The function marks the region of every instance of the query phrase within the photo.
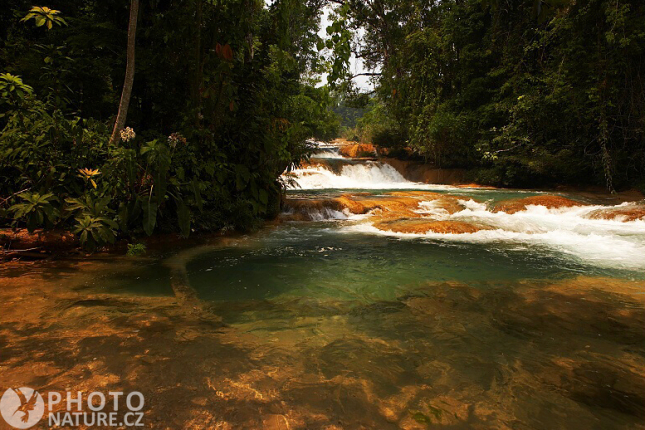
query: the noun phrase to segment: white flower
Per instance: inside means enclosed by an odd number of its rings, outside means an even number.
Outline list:
[[[185,138],[179,133],[172,133],[168,138],[168,142],[171,147],[174,148],[176,147],[177,143],[181,142],[185,145],[187,142]]]
[[[134,131],[131,127],[127,127],[123,129],[120,131],[121,138],[124,142],[128,142],[136,137],[136,133]]]

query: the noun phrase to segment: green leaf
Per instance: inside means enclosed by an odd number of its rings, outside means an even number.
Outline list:
[[[154,191],[158,201],[163,202],[166,194],[167,186],[166,176],[166,171],[161,171],[154,175],[155,190]]]
[[[236,187],[239,192],[244,189],[249,181],[250,177],[250,172],[246,166],[239,164],[235,166],[236,176]]]
[[[268,203],[268,194],[266,190],[262,189],[260,189],[259,192],[259,199],[262,204],[267,205]]]
[[[29,20],[29,19],[36,18],[37,16],[37,14],[33,13],[28,13],[27,15],[20,20],[20,22],[25,22]]]
[[[190,217],[190,212],[188,208],[182,200],[177,200],[177,213],[178,221],[182,236],[188,237],[190,233],[190,226],[191,222]]]
[[[199,183],[196,177],[194,177],[192,182],[192,186],[194,194],[195,202],[196,205],[201,212],[203,209],[203,201],[199,188]]]
[[[143,228],[145,232],[148,236],[152,235],[156,224],[157,212],[157,202],[152,202],[150,198],[147,203],[144,207],[144,213]]]

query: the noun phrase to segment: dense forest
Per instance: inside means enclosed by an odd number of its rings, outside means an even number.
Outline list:
[[[62,1],[31,9],[29,1],[10,1],[0,12],[1,43],[0,50],[0,127],[0,187],[2,223],[34,228],[57,226],[73,230],[89,248],[112,242],[118,234],[160,231],[179,231],[186,235],[197,229],[247,228],[277,213],[281,188],[278,176],[306,151],[305,140],[312,136],[326,137],[337,120],[327,108],[331,100],[326,88],[315,88],[307,77],[320,66],[315,45],[320,3],[286,0],[267,7],[259,0],[233,1]],[[129,60],[135,69],[125,128],[114,127]],[[128,30],[135,24],[136,56],[128,59]],[[129,17],[133,7],[137,7],[134,17]]]
[[[536,187],[563,183],[604,185],[608,190],[645,185],[645,3],[634,1],[604,0],[403,0],[279,0],[267,3],[256,0],[212,0],[52,1],[40,7],[21,0],[9,0],[0,14],[0,223],[16,227],[69,229],[90,249],[114,241],[116,237],[170,230],[187,235],[193,230],[246,229],[278,213],[284,171],[307,155],[307,138],[329,139],[336,136],[341,120],[336,112],[351,115],[352,134],[383,146],[409,149],[435,166],[470,168],[479,182],[503,186]],[[352,86],[351,58],[359,58],[373,77],[374,91],[361,90]],[[319,35],[320,18],[325,8],[332,9],[326,38]],[[320,86],[317,79],[326,72],[330,85]]]
[[[359,124],[358,134],[379,144],[408,146],[431,162],[443,167],[456,166],[476,169],[478,182],[509,186],[534,187],[560,183],[602,185],[610,189],[645,185],[645,2],[613,0],[481,0],[403,1],[389,0],[361,1],[338,1],[330,46],[338,52],[334,66],[334,76],[352,77],[345,60],[351,51],[375,73],[376,89],[370,98],[362,96],[363,104],[369,100],[370,112]],[[358,42],[352,35],[358,33],[365,35]]]

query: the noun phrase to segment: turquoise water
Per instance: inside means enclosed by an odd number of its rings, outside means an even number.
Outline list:
[[[187,267],[190,282],[202,299],[213,301],[230,301],[300,297],[342,300],[365,304],[375,300],[391,300],[428,282],[454,281],[468,283],[500,283],[530,279],[569,279],[581,275],[643,279],[643,272],[600,268],[564,257],[544,247],[529,248],[515,244],[479,244],[445,243],[438,240],[420,238],[409,240],[342,231],[342,222],[322,222],[318,223],[294,223],[272,228],[248,239],[243,246],[215,250],[192,260]]]

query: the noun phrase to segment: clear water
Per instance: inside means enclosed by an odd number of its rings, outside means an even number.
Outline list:
[[[456,220],[483,221],[498,227],[485,235],[393,234],[372,229],[368,217],[349,216],[317,222],[287,222],[267,227],[255,234],[171,250],[152,251],[146,258],[108,258],[91,264],[47,265],[5,272],[0,290],[14,306],[21,301],[9,293],[21,283],[50,297],[34,324],[23,325],[25,316],[6,315],[0,319],[0,339],[5,355],[0,360],[6,375],[28,362],[25,354],[39,341],[40,363],[55,362],[58,370],[47,379],[39,372],[25,384],[75,384],[84,373],[73,373],[77,366],[92,366],[94,377],[102,372],[112,388],[136,387],[146,395],[148,419],[168,428],[410,429],[621,429],[642,428],[645,421],[645,262],[645,232],[637,222],[588,220],[580,209],[552,210],[537,207],[515,215],[493,214],[488,208],[496,201],[539,194],[532,192],[434,188],[471,202],[465,212],[445,216]],[[290,192],[304,199],[348,193],[348,188],[318,187]],[[402,178],[394,177],[386,187],[370,190],[375,196],[399,187]],[[361,182],[340,173],[333,181]],[[601,201],[571,195],[590,204],[603,205]],[[407,190],[425,186],[405,183]]]
[[[208,313],[220,317],[226,330],[203,327],[197,331],[213,351],[191,349],[188,361],[206,378],[242,410],[225,418],[235,428],[257,428],[271,411],[294,428],[437,428],[505,428],[538,429],[638,428],[645,417],[645,277],[643,271],[596,265],[549,247],[499,243],[454,243],[439,239],[391,237],[348,230],[354,220],[286,223],[228,243],[187,250],[147,267],[148,275],[158,280],[161,267],[172,267],[170,277],[180,277],[204,304]],[[241,407],[258,402],[255,409]],[[200,359],[210,364],[205,371]]]
[[[202,299],[215,301],[278,300],[289,298],[314,298],[320,300],[344,300],[363,305],[378,300],[392,300],[430,282],[501,283],[531,279],[570,279],[580,275],[613,277],[629,279],[645,279],[644,272],[597,267],[567,257],[547,247],[529,247],[512,243],[456,243],[422,238],[407,240],[344,230],[344,222],[322,222],[318,223],[294,223],[272,228],[248,239],[243,246],[215,250],[193,259],[187,267],[190,282]]]

